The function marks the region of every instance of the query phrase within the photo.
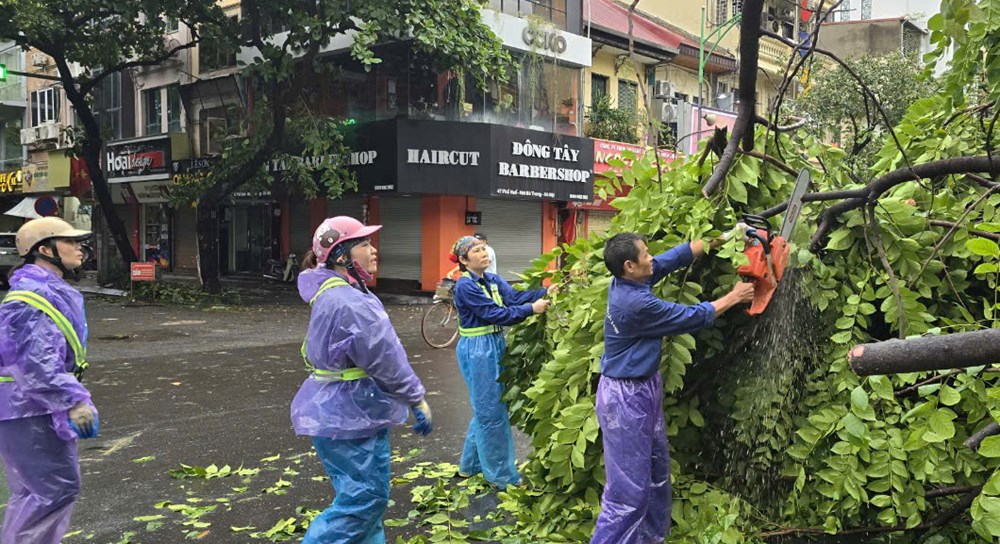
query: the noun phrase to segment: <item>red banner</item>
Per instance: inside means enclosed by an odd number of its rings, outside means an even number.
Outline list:
[[[650,148],[642,146],[612,141],[594,139],[594,173],[598,174],[612,169],[609,163],[610,160],[617,159],[629,164],[629,160],[622,155],[623,151],[630,151],[639,157],[646,153]],[[676,153],[665,149],[661,149],[657,151],[663,161],[672,162],[676,157]]]

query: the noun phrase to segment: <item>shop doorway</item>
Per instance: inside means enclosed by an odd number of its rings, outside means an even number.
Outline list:
[[[275,206],[269,203],[263,204],[240,205],[225,208],[223,215],[223,223],[220,227],[220,243],[220,248],[223,252],[224,262],[228,263],[226,271],[232,273],[262,273],[264,263],[278,252],[276,233],[280,232],[280,223],[274,225],[281,219],[274,214]]]

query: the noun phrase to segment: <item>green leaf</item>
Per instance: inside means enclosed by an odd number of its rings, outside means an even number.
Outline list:
[[[992,458],[1000,458],[1000,436],[991,436],[984,439],[977,451],[981,456]]]
[[[928,421],[929,429],[923,436],[924,440],[931,443],[936,443],[943,442],[955,436],[955,428],[953,423],[954,415],[950,415],[943,410],[938,410],[933,413]]]
[[[953,406],[957,404],[961,401],[961,394],[953,388],[947,385],[942,385],[939,394],[939,398],[942,404],[949,406]]]
[[[968,249],[977,255],[988,257],[1000,257],[1000,246],[994,241],[982,238],[973,238],[966,241],[966,248]]]

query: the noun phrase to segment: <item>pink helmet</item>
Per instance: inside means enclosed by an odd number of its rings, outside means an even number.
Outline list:
[[[359,221],[349,216],[338,216],[325,219],[316,230],[312,242],[312,249],[319,263],[325,263],[335,247],[344,242],[364,238],[369,236],[380,229],[382,225],[364,225]]]

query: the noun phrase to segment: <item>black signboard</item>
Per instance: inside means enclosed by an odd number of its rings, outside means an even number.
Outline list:
[[[482,212],[478,211],[465,211],[465,224],[478,226],[482,224]]]
[[[591,140],[576,137],[498,125],[491,125],[493,156],[490,195],[499,197],[587,202],[593,201],[593,167],[594,147]]]
[[[108,145],[105,154],[105,168],[109,182],[119,182],[168,179],[171,172],[171,141],[169,137]]]
[[[394,192],[410,194],[443,194],[497,197],[536,200],[591,201],[593,197],[593,142],[588,139],[490,124],[398,119],[361,125],[347,141],[353,151],[370,154],[366,164],[351,164],[359,182],[359,192],[371,194]]]

